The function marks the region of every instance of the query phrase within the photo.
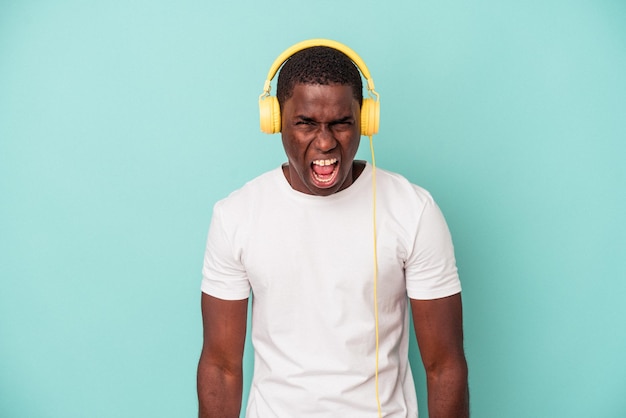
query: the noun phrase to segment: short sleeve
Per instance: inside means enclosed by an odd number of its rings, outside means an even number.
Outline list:
[[[234,225],[226,225],[222,214],[219,201],[215,206],[208,235],[203,264],[201,291],[217,298],[228,300],[239,300],[248,298],[250,293],[250,286],[245,269],[241,261],[241,249],[236,248],[233,244],[233,238],[235,234]]]
[[[461,286],[458,274],[451,235],[443,215],[430,195],[424,201],[423,209],[418,222],[412,251],[405,264],[405,273],[408,296],[413,299],[435,299],[453,295],[461,291]]]

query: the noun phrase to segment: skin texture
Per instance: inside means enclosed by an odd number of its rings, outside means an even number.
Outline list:
[[[238,418],[240,413],[243,383],[242,376],[242,363],[246,331],[248,299],[231,301],[222,300],[203,293],[201,303],[204,341],[197,373],[197,387],[199,403],[199,418],[215,417],[226,418]]]
[[[283,171],[292,188],[300,192],[312,195],[327,196],[349,187],[363,170],[363,165],[354,162],[360,139],[360,106],[349,85],[297,84],[282,108],[282,139],[288,162]],[[469,402],[466,361],[464,357],[461,296],[457,295],[434,300],[410,300],[417,338],[427,376],[429,417],[434,418],[469,418]],[[228,301],[222,300],[203,294],[201,303],[204,328],[204,342],[198,369],[198,395],[200,407],[199,417],[235,418],[239,416],[242,396],[242,362],[245,338],[248,300]],[[331,182],[321,182],[314,177],[312,165],[315,160],[337,160]]]
[[[449,297],[432,300],[410,300],[416,335],[427,377],[428,409],[430,418],[469,418],[469,394],[467,380],[468,371],[463,346],[462,308],[461,295],[457,294]]]

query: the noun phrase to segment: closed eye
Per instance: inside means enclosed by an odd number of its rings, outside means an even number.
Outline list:
[[[331,126],[333,129],[342,130],[351,128],[354,124],[354,119],[351,117],[347,117],[349,118],[344,118],[331,123]]]
[[[310,126],[315,125],[315,121],[311,118],[305,117],[306,116],[301,116],[296,119],[295,125],[301,125]]]

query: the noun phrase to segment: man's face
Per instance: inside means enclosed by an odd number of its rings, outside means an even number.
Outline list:
[[[295,84],[292,97],[285,101],[281,110],[282,120],[282,140],[289,164],[286,175],[292,188],[303,193],[324,196],[335,193],[351,185],[353,180],[352,165],[360,142],[360,104],[353,96],[352,86],[343,85]]]

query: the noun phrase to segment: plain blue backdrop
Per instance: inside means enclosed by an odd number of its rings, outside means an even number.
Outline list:
[[[190,417],[196,415],[195,370],[201,344],[200,269],[212,205],[244,182],[284,161],[279,135],[269,136],[259,132],[257,100],[273,58],[293,43],[316,36],[334,39],[351,46],[366,61],[381,96],[382,116],[380,133],[374,139],[379,167],[399,172],[432,192],[445,214],[453,234],[464,291],[465,324],[473,416],[483,418],[616,418],[626,416],[626,271],[626,145],[626,3],[617,0],[559,1],[284,1],[14,1],[0,1],[0,417]],[[414,344],[411,352],[420,399],[425,406],[421,364]],[[250,377],[251,354],[248,346],[246,380]],[[366,142],[358,156],[369,159]]]

